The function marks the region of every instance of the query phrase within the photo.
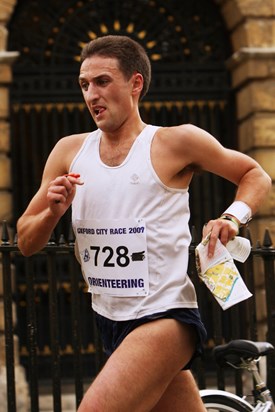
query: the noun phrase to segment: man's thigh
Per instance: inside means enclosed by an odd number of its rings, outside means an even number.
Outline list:
[[[127,412],[150,411],[158,401],[173,379],[191,358],[195,349],[196,339],[196,333],[192,327],[181,323],[173,319],[164,319],[156,320],[142,325],[132,331],[123,341],[109,359],[106,364],[85,395],[78,412],[98,412]]]

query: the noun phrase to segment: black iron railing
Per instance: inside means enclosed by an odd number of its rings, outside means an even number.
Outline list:
[[[14,335],[18,335],[20,364],[25,368],[29,388],[31,412],[39,412],[39,402],[41,381],[51,382],[51,392],[53,399],[53,412],[62,412],[62,383],[69,380],[75,395],[75,405],[79,404],[83,396],[85,384],[95,376],[104,363],[104,356],[94,323],[93,313],[90,304],[90,297],[86,292],[79,265],[74,256],[74,240],[72,235],[66,242],[62,235],[58,241],[51,239],[47,246],[39,253],[29,258],[24,258],[18,250],[16,238],[11,242],[5,221],[2,230],[2,241],[0,248],[3,277],[3,289],[5,328],[6,368],[7,372],[7,412],[16,412],[15,361],[15,352]],[[223,371],[215,368],[211,355],[212,346],[237,338],[263,340],[262,336],[275,345],[275,273],[274,268],[275,250],[267,230],[262,244],[257,243],[245,264],[240,265],[239,270],[254,297],[223,312],[205,287],[200,283],[196,271],[194,253],[196,242],[193,230],[193,241],[190,247],[190,256],[189,273],[196,287],[201,314],[208,331],[208,340],[206,345],[204,359],[195,361],[194,370],[200,388],[209,387],[209,383],[223,389],[227,378]],[[258,303],[256,298],[257,292],[256,284],[262,283],[262,292],[265,296],[266,318],[263,325],[258,318],[258,313],[262,302]],[[267,364],[268,385],[275,396],[275,388],[275,356],[270,355]],[[234,378],[237,393],[242,394],[242,378],[237,372]]]

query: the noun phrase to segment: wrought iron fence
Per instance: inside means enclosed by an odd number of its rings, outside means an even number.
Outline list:
[[[19,356],[21,365],[25,367],[29,391],[31,412],[40,412],[39,401],[40,397],[41,381],[50,381],[54,412],[62,412],[62,383],[69,380],[75,397],[75,405],[79,404],[83,396],[85,384],[95,376],[104,363],[104,356],[99,338],[96,331],[89,296],[85,291],[85,285],[82,278],[80,268],[74,257],[74,239],[71,234],[66,241],[62,235],[57,241],[52,238],[43,250],[30,258],[23,258],[18,249],[16,238],[11,242],[6,223],[3,221],[2,240],[0,248],[3,278],[3,287],[7,389],[7,412],[16,412],[15,357],[14,335],[19,335]],[[196,244],[195,230],[193,228],[193,240],[190,246],[190,256],[189,273],[196,287],[201,314],[208,331],[208,340],[206,345],[204,358],[196,361],[193,370],[200,388],[209,387],[210,384],[223,389],[227,383],[227,377],[222,370],[216,368],[211,357],[212,346],[237,338],[257,340],[264,335],[265,339],[275,344],[275,290],[274,286],[275,276],[274,268],[275,250],[267,229],[262,244],[258,243],[253,247],[249,259],[238,268],[254,297],[223,312],[207,289],[200,282],[196,272],[194,251]],[[266,317],[263,326],[259,320],[257,315],[261,302],[257,301],[256,285],[260,283],[264,284],[261,293],[265,295]],[[275,355],[270,355],[267,364],[268,385],[275,396],[275,380]],[[238,394],[242,394],[242,377],[237,373],[232,377]],[[249,238],[249,231],[244,234]]]

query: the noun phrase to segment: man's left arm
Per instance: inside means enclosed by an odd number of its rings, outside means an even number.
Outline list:
[[[230,181],[236,185],[236,194],[233,203],[219,216],[208,222],[203,229],[203,237],[211,232],[209,246],[209,255],[213,254],[218,237],[224,245],[238,234],[240,225],[245,224],[258,210],[260,206],[266,198],[270,190],[272,181],[270,177],[254,159],[246,155],[235,150],[225,148],[210,134],[202,129],[192,125],[185,125],[179,127],[176,132],[178,137],[182,142],[178,147],[182,147],[182,153],[179,149],[179,156],[181,155],[186,163],[195,165],[201,170],[210,172],[222,177]]]
[[[209,246],[209,256],[213,254],[217,239],[218,237],[224,245],[238,234],[240,227],[246,225],[252,218],[268,195],[271,187],[271,180],[269,176],[257,162],[251,158],[238,152],[230,151],[230,156],[234,159],[232,167],[239,169],[239,180],[235,182],[237,186],[236,196],[232,204],[228,206],[224,212],[216,219],[209,221],[203,229],[203,237],[211,231]],[[222,173],[223,177],[231,181],[232,170],[230,170],[230,160],[228,164],[224,162],[225,169]],[[222,149],[227,151],[229,149]]]

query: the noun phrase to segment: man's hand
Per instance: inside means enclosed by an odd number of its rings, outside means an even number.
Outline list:
[[[80,175],[78,174],[70,173],[62,176],[59,176],[50,182],[48,189],[47,195],[47,199],[49,207],[53,214],[60,214],[62,211],[62,215],[66,211],[71,204],[75,194],[76,190],[76,185],[81,185],[84,183],[79,179]]]
[[[208,246],[208,255],[210,259],[213,256],[217,240],[219,238],[222,244],[225,245],[236,236],[238,235],[238,227],[234,222],[219,218],[215,220],[210,220],[208,223],[204,225],[203,230],[203,240],[210,232],[210,236]]]

